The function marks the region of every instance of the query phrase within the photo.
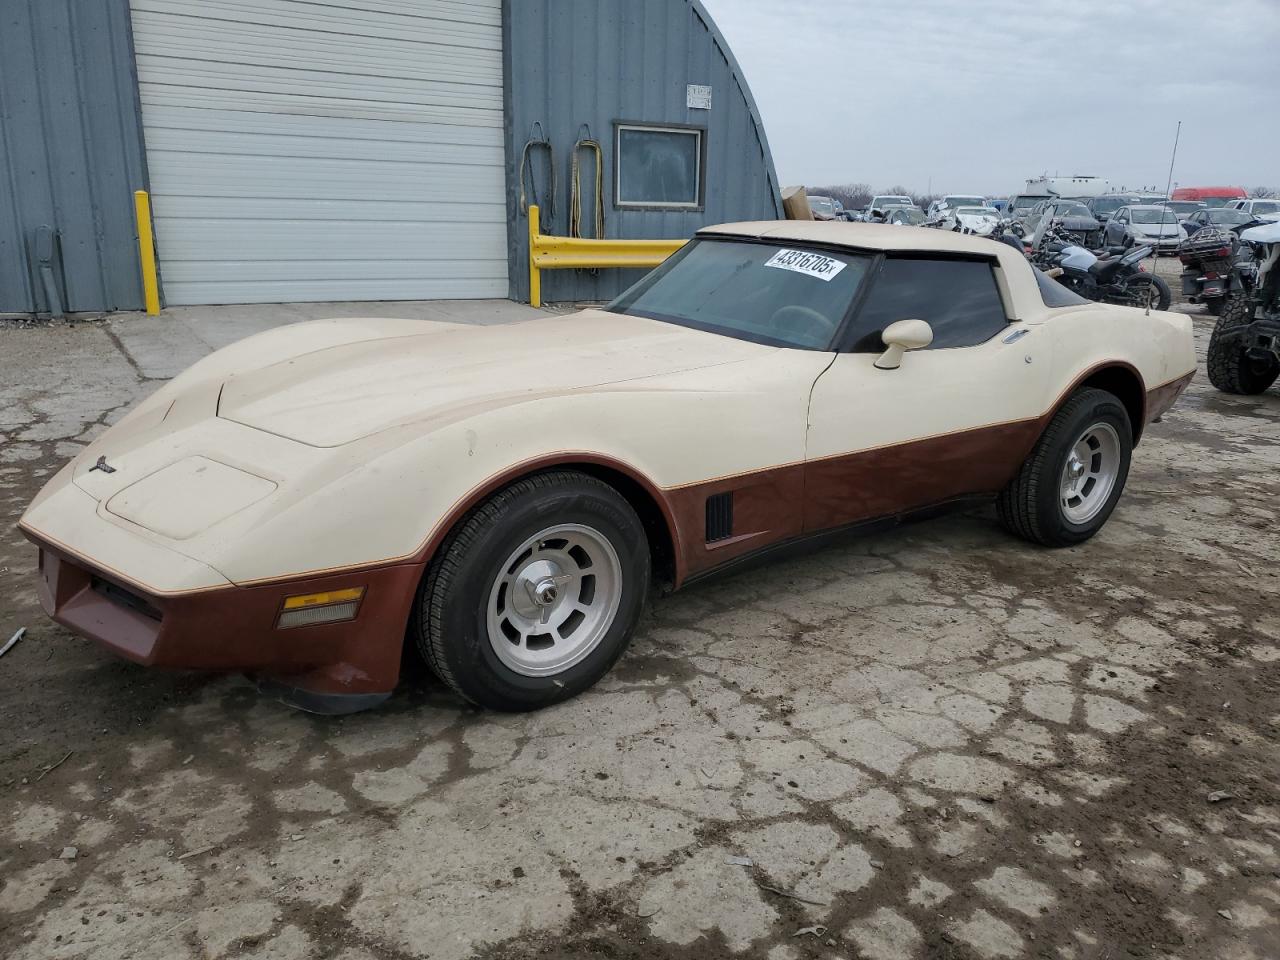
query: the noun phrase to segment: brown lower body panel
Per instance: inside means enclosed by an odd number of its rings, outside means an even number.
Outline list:
[[[257,586],[231,586],[171,596],[150,596],[28,533],[40,549],[38,593],[43,607],[55,621],[137,663],[156,666],[244,672],[269,682],[295,704],[321,712],[343,712],[368,706],[390,695],[398,681],[406,623],[422,571],[420,564],[406,563]],[[280,629],[275,625],[286,596],[360,586],[366,589],[354,620]]]
[[[877,518],[897,515],[926,506],[972,495],[995,493],[1008,483],[1033,447],[1043,428],[1039,418],[986,427],[815,461],[806,466],[804,532],[811,533]]]
[[[1011,478],[1032,449],[1044,426],[1040,417],[904,443],[663,491],[676,527],[674,541],[681,545],[681,583],[768,547],[868,521],[906,514],[933,505],[999,491]],[[718,542],[706,543],[705,514],[707,497],[732,491],[734,499],[732,535]]]
[[[833,530],[908,514],[937,505],[972,502],[972,498],[996,494],[1006,486],[1026,459],[1057,410],[1057,404],[1042,416],[951,433],[662,491],[675,528],[673,538],[679,552],[677,585],[764,549]],[[733,535],[717,542],[706,543],[705,514],[707,497],[726,492],[734,493]],[[1181,395],[1194,375],[1189,374],[1146,391],[1140,427],[1166,413]]]
[[[1180,378],[1176,379],[1147,391],[1146,396],[1146,415],[1148,423],[1158,419],[1171,408],[1181,396],[1189,385],[1194,375],[1194,371]]]

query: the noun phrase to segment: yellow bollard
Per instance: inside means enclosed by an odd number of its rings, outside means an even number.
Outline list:
[[[538,205],[531,205],[528,209],[529,243],[529,302],[532,307],[541,307],[540,270],[535,261],[537,242],[540,231],[540,213]]]
[[[150,205],[148,191],[138,190],[134,192],[134,203],[146,314],[157,315],[160,310],[156,262]]]

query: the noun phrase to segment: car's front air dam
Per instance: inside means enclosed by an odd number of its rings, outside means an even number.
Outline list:
[[[423,566],[416,564],[392,564],[256,585],[220,587],[166,595],[152,593],[24,530],[40,549],[39,597],[46,612],[58,623],[132,661],[149,666],[248,673],[265,689],[291,705],[316,713],[346,713],[373,707],[391,695],[398,680],[406,623]],[[365,588],[354,620],[284,628],[275,627],[286,597],[353,588]]]

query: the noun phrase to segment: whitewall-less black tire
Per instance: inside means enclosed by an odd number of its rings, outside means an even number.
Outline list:
[[[1025,539],[1049,547],[1071,546],[1089,539],[1106,523],[1123,491],[1130,465],[1133,431],[1125,406],[1112,394],[1098,389],[1084,388],[1072,395],[1055,414],[1028,458],[997,500],[998,515],[1007,529]]]
[[[416,644],[434,673],[464,698],[486,708],[509,711],[532,710],[568,699],[594,685],[613,665],[627,647],[649,590],[650,552],[643,525],[627,501],[603,481],[568,469],[536,475],[510,485],[473,510],[447,537],[421,584],[410,625]]]

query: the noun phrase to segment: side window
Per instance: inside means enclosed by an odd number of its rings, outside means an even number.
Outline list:
[[[852,324],[851,352],[881,352],[884,348],[880,333],[890,324],[903,319],[920,319],[929,323],[935,335],[930,349],[971,346],[988,341],[1007,325],[1008,321],[991,264],[987,261],[902,258],[886,258]]]

